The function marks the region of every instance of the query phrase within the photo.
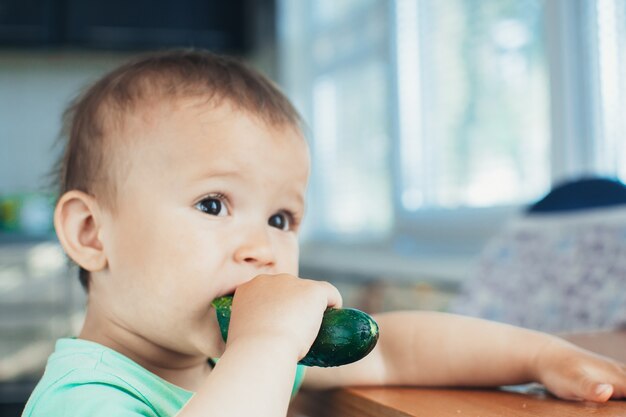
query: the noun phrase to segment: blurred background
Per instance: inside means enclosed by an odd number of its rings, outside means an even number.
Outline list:
[[[606,177],[620,186],[626,171],[626,0],[206,0],[110,1],[80,0],[0,0],[0,382],[0,403],[18,410],[18,403],[39,376],[56,338],[75,334],[80,327],[85,299],[74,268],[68,263],[55,238],[51,218],[55,197],[49,173],[61,150],[56,144],[64,108],[82,87],[135,54],[168,47],[200,47],[242,57],[276,81],[284,89],[307,121],[313,164],[307,217],[302,236],[301,276],[331,280],[343,292],[345,304],[372,312],[404,308],[462,312],[469,295],[494,268],[489,256],[510,260],[512,251],[493,244],[528,217],[528,208],[561,184],[583,178]],[[603,311],[610,303],[619,312],[624,304],[626,266],[603,267],[622,258],[621,245],[626,239],[625,218],[613,199],[608,217],[596,208],[588,224],[611,233],[612,253],[600,258],[607,239],[594,240],[592,246],[565,245],[589,234],[569,211],[549,215],[550,228],[542,217],[524,241],[541,253],[529,255],[499,271],[503,277],[525,280],[518,268],[542,264],[535,258],[556,248],[567,255],[561,265],[571,266],[582,259],[581,253],[594,253],[593,276],[578,265],[574,272],[600,283],[574,295],[586,299],[593,290],[620,296],[588,308]],[[616,320],[588,322],[567,316],[566,324],[546,329],[551,331],[617,326]],[[512,289],[500,301],[526,297],[549,279],[545,279],[530,288]],[[549,289],[543,300],[561,300],[558,290]],[[575,194],[591,204],[598,194]],[[597,226],[609,217],[613,220],[609,226]],[[495,319],[501,317],[491,314],[473,313]],[[572,300],[571,287],[563,300]]]

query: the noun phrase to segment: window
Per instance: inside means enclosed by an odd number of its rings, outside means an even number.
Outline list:
[[[283,2],[282,39],[290,44],[286,45],[284,77],[289,80],[288,94],[293,98],[306,120],[310,123],[314,174],[311,180],[311,194],[307,226],[316,225],[307,229],[312,234],[337,232],[345,236],[353,234],[381,235],[391,230],[393,217],[391,157],[390,153],[392,116],[389,99],[393,93],[389,82],[393,77],[393,70],[389,63],[389,34],[387,22],[388,7],[381,1],[325,0],[313,2]]]
[[[392,0],[296,2],[285,0],[279,2],[282,82],[311,127],[313,172],[306,237],[313,240],[359,240],[392,238],[397,242],[439,240],[477,246],[510,214],[546,194],[553,182],[592,172],[626,175],[626,146],[621,138],[626,137],[626,76],[626,0]]]
[[[484,1],[450,0],[444,1],[430,0],[424,1],[398,0],[395,20],[399,106],[401,180],[400,199],[403,209],[410,211],[431,207],[481,207],[524,202],[539,195],[549,183],[549,141],[547,72],[542,31],[543,14],[539,0]]]

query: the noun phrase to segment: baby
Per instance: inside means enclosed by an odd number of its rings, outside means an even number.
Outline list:
[[[297,365],[315,339],[326,307],[341,307],[341,295],[330,283],[298,278],[298,234],[304,211],[310,160],[299,116],[285,96],[266,78],[235,60],[199,51],[172,51],[150,54],[112,71],[77,98],[66,114],[68,140],[60,167],[61,194],[53,217],[57,235],[68,256],[80,266],[80,279],[88,294],[85,323],[77,338],[60,339],[22,416],[285,416],[291,395],[301,386],[317,389],[354,385],[489,386],[539,381],[559,398],[601,402],[626,396],[626,366],[580,349],[556,337],[506,325],[442,313],[405,311],[375,315],[381,331],[378,345],[365,359],[335,368],[307,368]],[[228,342],[222,342],[212,299],[235,293]]]

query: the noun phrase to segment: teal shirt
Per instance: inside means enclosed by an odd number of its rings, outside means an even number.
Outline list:
[[[168,382],[147,370],[123,355],[98,343],[77,339],[59,339],[56,344],[55,350],[48,360],[45,372],[28,401],[21,417],[76,417],[81,416],[100,417],[174,416],[186,403],[191,397],[193,393]],[[295,395],[303,380],[305,367],[298,364],[292,395]]]

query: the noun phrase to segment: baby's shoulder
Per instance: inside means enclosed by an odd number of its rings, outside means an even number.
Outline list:
[[[126,381],[119,375],[104,371],[79,365],[60,375],[55,372],[47,372],[36,386],[28,401],[24,410],[23,417],[87,416],[159,416],[147,397],[130,382]]]
[[[44,416],[48,417],[63,416],[159,416],[151,405],[138,390],[121,380],[117,376],[99,371],[80,368],[69,371],[58,379],[49,380],[44,376],[33,392],[24,410],[23,417],[31,417]]]
[[[44,375],[31,395],[24,411],[23,417],[88,416],[155,416],[174,415],[188,398],[180,393],[172,392],[175,388],[124,356],[100,345],[67,341],[63,343],[58,343],[55,351],[49,358]]]

